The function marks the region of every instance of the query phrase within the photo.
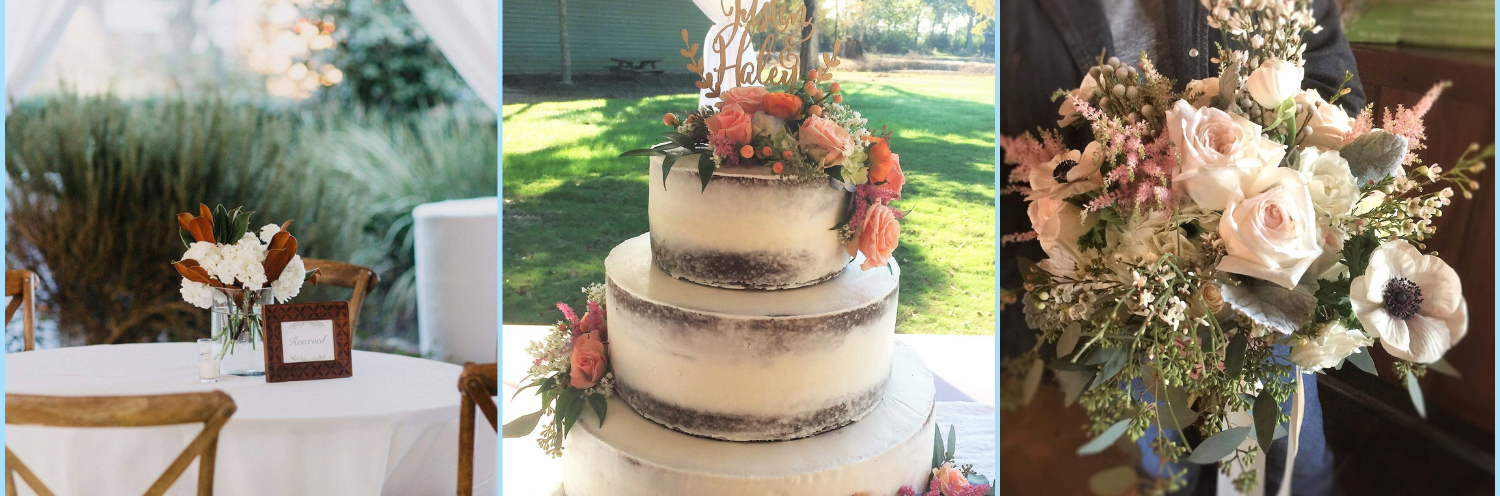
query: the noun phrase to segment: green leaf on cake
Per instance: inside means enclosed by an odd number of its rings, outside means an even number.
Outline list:
[[[559,399],[557,412],[562,416],[563,422],[563,431],[564,437],[568,433],[581,415],[585,407],[587,402],[581,395],[581,390],[569,387],[565,389]],[[564,408],[564,399],[567,399],[566,406]]]
[[[503,438],[516,438],[523,437],[530,434],[534,430],[545,411],[544,409],[517,418],[505,424],[502,429]]]
[[[695,145],[691,137],[682,133],[673,131],[671,132],[662,133],[661,136],[669,140],[673,143],[682,148],[689,150],[694,149]]]
[[[1126,418],[1117,422],[1107,429],[1101,434],[1082,446],[1077,451],[1077,455],[1089,455],[1099,453],[1111,445],[1126,432],[1134,419]]]
[[[945,453],[944,461],[950,461],[955,460],[956,450],[956,427],[953,425],[950,426]]]
[[[607,405],[607,400],[605,396],[601,394],[592,394],[587,396],[589,404],[598,418],[600,426],[602,427],[606,415]]]
[[[1206,439],[1195,448],[1187,459],[1190,463],[1201,464],[1209,464],[1217,462],[1232,453],[1243,441],[1249,434],[1251,429],[1248,425],[1224,430]]]
[[[639,149],[626,151],[619,156],[621,157],[646,156],[664,156],[668,153],[657,149]]]
[[[840,220],[832,227],[828,230],[837,230],[847,226],[852,219],[855,212],[855,196],[853,192],[846,191],[844,196],[843,209],[840,216]]]
[[[934,452],[932,460],[932,468],[938,468],[944,463],[944,442],[939,428],[935,428],[934,433],[935,437]]]
[[[698,166],[702,187],[700,193],[706,189],[710,182],[715,169],[715,165],[712,160],[710,154],[705,153],[699,155]]]

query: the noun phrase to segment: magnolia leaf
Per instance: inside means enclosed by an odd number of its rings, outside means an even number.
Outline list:
[[[1427,366],[1429,370],[1443,374],[1455,378],[1462,378],[1461,373],[1444,359],[1439,359],[1438,361],[1428,364]]]
[[[1089,455],[1098,453],[1114,443],[1116,439],[1123,435],[1130,426],[1132,422],[1132,418],[1126,418],[1115,423],[1098,436],[1082,446],[1077,451],[1077,455]]]
[[[705,153],[699,155],[698,167],[702,185],[700,192],[705,191],[711,180],[715,169],[715,165],[712,160],[710,154]]]
[[[1116,351],[1110,355],[1104,363],[1099,374],[1096,375],[1089,389],[1103,385],[1113,380],[1118,373],[1126,366],[1129,360],[1129,355],[1120,348],[1109,348]]]
[[[1233,378],[1237,378],[1242,371],[1245,360],[1246,350],[1248,337],[1246,332],[1241,331],[1235,334],[1231,339],[1227,347],[1225,358],[1226,372],[1227,376]]]
[[[596,416],[598,417],[600,426],[602,427],[606,415],[607,407],[607,398],[601,394],[592,394],[587,396],[588,403],[592,408]]]
[[[1247,437],[1252,429],[1248,425],[1227,429],[1207,438],[1195,448],[1187,459],[1190,463],[1201,464],[1210,464],[1218,462],[1233,452]]]
[[[1029,367],[1023,382],[1023,394],[1022,405],[1028,405],[1032,401],[1039,386],[1045,369],[1045,363],[1039,358],[1033,360]]]
[[[1076,348],[1077,343],[1082,331],[1081,326],[1078,322],[1073,322],[1066,327],[1059,338],[1056,345],[1056,353],[1059,358],[1066,356]]]
[[[1378,375],[1378,373],[1368,348],[1363,347],[1346,357],[1347,361],[1353,364],[1360,369],[1372,375]]]
[[[1314,295],[1315,288],[1307,284],[1300,285],[1290,290],[1271,282],[1253,278],[1236,278],[1241,283],[1220,282],[1221,294],[1223,301],[1258,323],[1275,329],[1285,334],[1293,333],[1312,317],[1317,301]]]
[[[1058,370],[1054,369],[1054,373],[1060,388],[1063,392],[1065,396],[1065,406],[1070,406],[1075,403],[1093,377],[1093,373],[1088,371]]]
[[[1360,186],[1373,182],[1378,182],[1394,175],[1400,168],[1408,149],[1408,144],[1405,137],[1378,129],[1354,139],[1339,150],[1339,155],[1347,161],[1351,172]]]
[[[1134,488],[1137,482],[1137,474],[1132,466],[1120,465],[1096,473],[1089,478],[1088,483],[1090,491],[1097,496],[1116,496],[1124,494]]]
[[[190,232],[180,227],[179,230],[179,235],[184,244],[184,248],[190,247],[194,240]]]
[[[1186,390],[1180,387],[1173,387],[1158,383],[1153,399],[1157,405],[1158,412],[1163,414],[1164,419],[1159,427],[1179,431],[1195,422],[1199,413],[1191,409],[1189,396]]]
[[[1406,385],[1414,406],[1420,417],[1426,419],[1426,412],[1425,403],[1421,389],[1415,374],[1406,373]]]
[[[1257,443],[1264,452],[1268,452],[1273,439],[1280,412],[1280,408],[1270,387],[1262,389],[1252,406],[1254,422],[1256,427]]]
[[[502,434],[504,438],[516,438],[523,437],[530,434],[536,427],[545,410],[543,409],[517,418],[505,424],[502,429]]]

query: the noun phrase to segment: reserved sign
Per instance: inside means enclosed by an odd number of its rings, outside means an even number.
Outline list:
[[[266,382],[275,382],[350,377],[352,373],[352,344],[347,302],[264,305],[265,328]]]

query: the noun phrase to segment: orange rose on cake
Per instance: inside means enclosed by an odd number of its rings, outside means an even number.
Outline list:
[[[740,144],[749,143],[752,133],[752,115],[745,112],[738,104],[726,104],[717,114],[709,118],[705,122],[710,134],[719,135],[729,139],[734,142]]]
[[[798,133],[799,144],[805,153],[815,161],[825,166],[841,164],[847,156],[852,143],[846,130],[837,123],[829,119],[821,117],[810,117],[803,121]]]
[[[867,150],[870,161],[869,179],[871,183],[900,195],[901,189],[905,181],[899,162],[899,155],[891,152],[888,141],[881,138],[873,138],[874,144]]]
[[[803,101],[801,97],[792,94],[784,93],[768,93],[761,99],[763,111],[766,113],[784,119],[792,119],[801,114],[802,110]]]
[[[740,106],[743,111],[748,114],[753,115],[758,112],[762,111],[763,100],[769,92],[764,87],[758,86],[744,86],[742,87],[736,87],[725,90],[720,94],[721,101],[727,106],[732,104]]]

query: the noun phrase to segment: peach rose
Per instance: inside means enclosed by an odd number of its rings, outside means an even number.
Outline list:
[[[769,92],[764,87],[758,86],[748,86],[744,87],[736,87],[725,90],[721,92],[720,97],[724,104],[728,105],[732,104],[739,105],[744,112],[752,115],[762,110],[762,101]]]
[[[967,479],[960,470],[954,468],[951,462],[945,462],[941,467],[933,469],[933,478],[940,492],[944,496],[955,496],[960,493],[958,489],[971,486]]]
[[[594,386],[602,377],[607,369],[607,360],[605,352],[605,346],[596,333],[591,332],[574,337],[570,362],[571,366],[569,386],[578,389],[587,389]]]
[[[736,143],[744,144],[750,141],[752,133],[752,115],[745,112],[739,105],[731,104],[726,104],[716,115],[707,119],[705,123],[710,133],[724,136]]]
[[[887,206],[877,204],[869,207],[856,242],[858,251],[864,254],[866,259],[861,266],[862,271],[887,265],[892,253],[898,244],[900,229],[893,210]]]
[[[802,122],[798,135],[799,144],[805,153],[823,165],[828,166],[842,163],[846,157],[846,151],[852,143],[845,129],[832,120],[821,117],[810,117]]]
[[[802,111],[803,99],[798,96],[786,93],[769,93],[762,98],[762,106],[765,113],[784,119],[792,119],[799,115]]]

